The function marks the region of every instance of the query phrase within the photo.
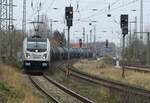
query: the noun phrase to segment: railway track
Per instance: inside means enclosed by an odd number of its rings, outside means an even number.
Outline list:
[[[114,81],[110,80],[109,80],[95,76],[88,74],[84,72],[82,72],[76,69],[72,66],[71,67],[69,71],[71,76],[73,76],[77,78],[81,79],[97,84],[101,85],[108,88],[112,90],[115,90],[119,92],[123,92],[123,93],[131,95],[136,97],[136,96],[142,99],[145,102],[139,102],[142,103],[149,103],[150,99],[150,91],[139,87],[134,87],[136,86],[129,85]],[[61,66],[60,68],[63,72],[67,72],[64,69],[63,70]],[[129,96],[126,98],[130,98]],[[127,103],[129,102],[124,102]]]
[[[79,102],[88,103],[94,103],[94,102],[72,91],[65,87],[59,83],[55,81],[46,75],[43,75],[41,78],[45,79],[41,81],[43,81],[43,83],[40,81],[31,76],[29,76],[33,84],[47,96],[56,103],[71,103],[81,103]],[[95,76],[85,73],[75,69],[72,65],[69,71],[70,75],[80,79],[82,79],[96,84],[101,85],[114,91],[124,92],[125,94],[124,96],[127,98],[133,98],[129,96],[132,94],[138,98],[143,98],[141,99],[145,101],[139,102],[133,102],[136,103],[149,103],[150,99],[150,91],[140,88],[131,86],[129,85],[123,84],[119,82],[109,80]],[[66,98],[73,98],[72,100],[68,102],[69,101],[64,101],[60,99],[61,97],[60,95],[59,98],[55,95],[54,97],[53,93],[49,92],[50,91],[46,89],[48,88],[52,88],[48,86],[50,85],[53,85],[60,90],[65,93],[69,95],[70,96]],[[57,65],[55,65],[56,68],[62,70],[64,72],[66,72],[65,69],[62,69],[66,66],[65,62],[62,62]],[[40,86],[44,84],[46,84],[45,83],[46,81],[50,83],[46,83],[47,85],[47,87]],[[132,102],[123,102],[126,103],[134,103]],[[40,78],[39,77],[36,77],[36,78]],[[59,92],[58,94],[60,94]]]
[[[71,69],[71,73],[72,75],[82,79],[88,80],[88,81],[103,85],[109,87],[121,90],[134,92],[134,93],[143,95],[150,96],[150,91],[145,89],[140,88],[129,85],[124,84],[119,82],[109,80],[95,76],[93,76],[89,74],[83,72],[73,69]]]
[[[124,68],[131,70],[138,71],[139,72],[150,73],[150,69],[145,68],[141,67],[135,67],[127,66]]]
[[[59,101],[49,93],[43,88],[40,86],[38,82],[34,80],[32,76],[28,76],[33,85],[39,90],[43,92],[46,96],[56,103],[62,103]]]
[[[59,83],[55,81],[48,77],[49,76],[44,75],[44,79],[45,78],[50,82],[56,86],[60,89],[67,93],[68,94],[74,97],[84,103],[94,103],[94,102],[85,97],[82,96],[71,90]]]
[[[69,89],[61,84],[55,81],[49,77],[45,75],[41,76],[29,76],[29,77],[31,81],[34,85],[37,88],[41,91],[52,100],[56,103],[94,103],[94,102],[85,97],[82,96]],[[51,92],[53,91],[57,91],[57,93]],[[43,84],[46,84],[46,86],[43,86]],[[51,88],[49,91],[48,88]]]

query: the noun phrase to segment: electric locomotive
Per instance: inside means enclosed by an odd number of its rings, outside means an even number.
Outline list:
[[[49,67],[50,63],[50,47],[51,49],[50,43],[48,38],[42,38],[38,36],[34,36],[32,37],[28,37],[24,39],[23,44],[23,65],[26,72],[38,72],[42,73],[43,72]]]

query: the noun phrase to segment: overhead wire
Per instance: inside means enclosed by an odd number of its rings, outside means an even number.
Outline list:
[[[80,11],[79,14],[79,19],[74,20],[75,23],[73,24],[76,25],[78,21],[79,22],[86,22],[84,23],[88,22],[91,22],[91,20],[82,20],[80,19],[81,15]],[[98,11],[102,11],[106,9],[104,8],[101,9],[101,10]]]
[[[98,13],[100,13],[104,11],[105,13],[107,9],[107,6],[97,11],[93,14],[87,17],[84,17],[84,19],[87,19],[94,16]],[[110,5],[111,7],[115,5],[122,0],[117,0]],[[107,5],[106,0],[105,1],[105,5]]]
[[[33,0],[31,0],[31,5],[30,5],[33,11],[33,13],[29,16],[27,20],[30,18],[30,19],[35,16],[33,15],[36,15],[37,11],[35,13],[35,9],[33,7]],[[38,1],[36,0],[36,4]]]
[[[49,8],[51,8],[56,0],[52,0],[52,1],[49,6],[46,10],[46,15],[48,11],[52,9]]]
[[[115,2],[111,3],[111,6],[115,5],[122,0],[116,0]]]
[[[32,8],[33,12],[29,17],[29,18],[33,18],[36,14],[37,16],[38,11],[36,9],[36,12],[34,8]],[[42,6],[44,7],[44,5],[45,5],[47,1],[43,0],[43,2],[41,2],[41,0],[40,1]],[[38,5],[39,1],[40,0],[36,0],[36,4]],[[30,2],[33,3],[33,0]],[[33,5],[32,3],[31,5]]]
[[[132,1],[127,3],[119,6],[110,10],[111,12],[117,9],[128,6],[138,1],[139,0],[134,0]],[[100,16],[108,12],[105,11],[103,12],[102,12],[98,14],[96,13],[92,15],[85,18],[82,19],[88,19],[92,17],[95,17]],[[103,11],[102,8],[101,11]]]
[[[113,11],[120,8],[127,6],[129,6],[129,5],[134,3],[138,1],[139,0],[134,0],[132,1],[127,3],[114,8],[109,11]],[[105,8],[102,9],[98,11],[102,11],[100,14],[96,15],[91,15],[91,16],[87,18],[88,19],[91,17],[99,16],[105,14],[107,12],[103,10],[107,9]],[[112,5],[110,6],[115,5],[122,0],[116,0],[115,2],[111,4]],[[74,21],[77,22],[79,21]],[[82,19],[84,20],[86,20],[84,19]],[[97,14],[97,13],[96,12],[96,14]],[[82,23],[82,20],[81,21]],[[86,22],[87,21],[85,21],[85,22]],[[75,24],[76,24],[76,23],[75,22]]]

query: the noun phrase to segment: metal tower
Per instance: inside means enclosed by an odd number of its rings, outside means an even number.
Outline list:
[[[143,0],[141,0],[140,3],[141,7],[140,8],[140,33],[141,31],[140,35],[140,38],[142,41],[143,37]]]
[[[0,0],[0,30],[3,31],[7,32],[9,30],[10,32],[12,28],[13,30],[13,19],[14,21],[13,16],[13,9],[14,5],[13,4],[13,0]]]
[[[9,0],[9,16],[8,25],[9,23],[8,28],[9,32],[12,32],[14,28],[13,21],[14,21],[13,16],[13,9],[14,5],[13,4],[13,0]]]
[[[0,6],[0,37],[1,35],[0,40],[0,60],[3,54],[4,55],[7,53],[5,51],[7,51],[6,47],[4,51],[3,47],[4,47],[8,44],[7,43],[3,41],[7,41],[5,39],[8,37],[5,35],[7,31],[8,23],[7,18],[8,20],[8,1],[6,0],[1,0],[0,3],[1,3]]]
[[[0,0],[0,45],[1,43],[0,48],[0,56],[1,58],[2,54],[7,55],[8,50],[8,46],[7,46],[10,42],[11,36],[11,32],[12,32],[14,27],[13,24],[13,19],[14,21],[13,16],[13,9],[14,5],[13,4],[13,0]],[[5,47],[7,48],[2,48]]]
[[[1,11],[0,12],[1,12],[0,16],[1,14],[0,25],[1,23],[0,28],[1,26],[0,30],[5,31],[7,31],[8,27],[8,0],[1,0]]]
[[[1,32],[1,28],[2,16],[2,0],[0,0],[0,30]]]
[[[1,53],[2,55],[1,50],[2,52],[1,48],[2,50],[2,44],[1,46],[2,42],[2,37],[1,28],[2,16],[2,0],[0,0],[0,61],[1,59]]]

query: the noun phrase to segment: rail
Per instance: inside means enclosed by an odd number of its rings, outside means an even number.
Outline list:
[[[65,92],[72,96],[85,103],[94,103],[94,102],[85,97],[82,96],[67,88],[61,84],[53,80],[45,75],[43,76],[50,82]]]
[[[38,82],[37,84],[37,80],[36,82],[32,77],[33,76],[28,75],[30,76],[28,76],[33,85],[39,90],[43,92],[45,95],[51,99],[56,103],[62,103],[56,99],[46,91],[41,87],[40,87]]]

